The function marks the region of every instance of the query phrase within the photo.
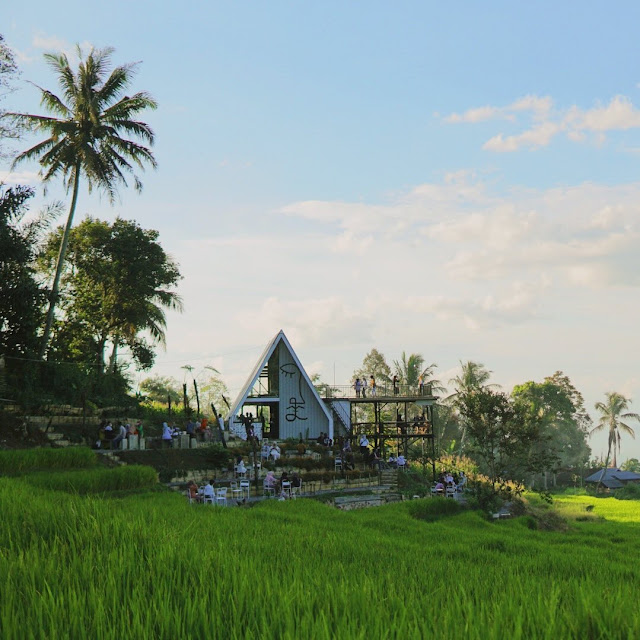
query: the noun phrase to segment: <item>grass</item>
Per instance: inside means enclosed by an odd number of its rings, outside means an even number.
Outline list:
[[[530,529],[526,518],[491,523],[474,511],[449,515],[428,499],[347,512],[311,500],[269,501],[249,509],[189,505],[182,495],[149,491],[116,499],[90,493],[83,495],[40,485],[34,493],[32,482],[41,475],[0,479],[0,637],[5,638],[314,638],[450,638],[479,639],[640,638],[640,611],[637,607],[640,503],[576,496],[557,499],[558,509],[571,520],[567,532]],[[99,492],[105,486],[103,479],[94,483]],[[116,473],[97,469],[87,474]]]
[[[37,470],[58,471],[93,467],[97,465],[97,459],[95,453],[88,448],[80,447],[73,447],[65,449],[39,448],[15,450],[0,451],[0,475],[15,475]]]

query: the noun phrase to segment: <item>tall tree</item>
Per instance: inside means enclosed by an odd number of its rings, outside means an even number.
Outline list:
[[[390,383],[391,370],[383,354],[374,348],[363,358],[362,367],[354,372],[353,379],[359,377],[366,381],[370,375],[374,376],[378,384],[383,383]]]
[[[507,480],[515,482],[522,487],[524,481],[529,474],[538,472],[550,466],[554,454],[544,445],[548,437],[542,428],[541,417],[536,413],[522,410],[522,405],[509,398],[506,394],[483,388],[460,396],[459,409],[469,432],[472,452],[483,465],[483,469],[490,478],[495,491]]]
[[[400,384],[406,385],[410,387],[417,387],[420,377],[422,377],[425,385],[431,385],[432,391],[441,392],[446,391],[440,382],[433,377],[437,364],[431,364],[426,367],[424,358],[421,354],[413,353],[408,356],[403,350],[400,360],[393,360],[394,372],[398,377]]]
[[[177,267],[158,242],[158,231],[142,229],[137,223],[117,218],[113,225],[89,217],[71,231],[67,263],[61,281],[62,307],[65,321],[61,327],[63,331],[72,326],[71,337],[76,341],[84,335],[94,343],[98,366],[102,369],[104,364],[104,351],[108,341],[111,345],[111,370],[115,371],[116,355],[120,345],[127,345],[139,367],[146,370],[153,362],[153,350],[143,337],[147,331],[155,342],[164,344],[164,331],[166,324],[164,309],[181,309],[180,297],[171,289],[181,277]],[[44,258],[51,266],[55,260],[55,249],[63,232],[61,228],[50,236]]]
[[[487,389],[494,389],[500,386],[488,383],[492,372],[486,369],[483,364],[472,361],[466,362],[460,362],[461,366],[461,373],[448,382],[454,386],[454,393],[449,396],[446,401],[459,411],[463,399],[470,394]],[[464,448],[467,430],[464,417],[461,416],[460,425],[461,430],[459,455],[463,455]]]
[[[46,183],[60,175],[67,190],[72,192],[70,208],[64,232],[61,240],[39,357],[44,357],[47,351],[61,277],[78,197],[81,175],[85,178],[90,192],[95,189],[105,192],[113,203],[119,185],[127,185],[126,173],[133,176],[135,189],[140,190],[142,185],[134,170],[135,166],[141,169],[147,164],[156,167],[156,161],[150,149],[154,141],[154,134],[149,125],[134,119],[141,111],[158,107],[155,101],[147,92],[139,92],[131,96],[123,95],[130,84],[135,70],[136,64],[117,66],[108,76],[113,48],[92,49],[85,58],[78,46],[79,66],[74,70],[65,54],[46,54],[45,59],[57,75],[63,98],[39,86],[42,106],[53,115],[11,114],[19,124],[37,133],[44,132],[48,137],[17,156],[13,166],[25,161],[37,160],[41,166],[42,180]]]
[[[604,430],[608,430],[608,448],[605,469],[607,466],[613,449],[613,467],[617,469],[617,455],[620,451],[621,431],[635,438],[635,430],[624,421],[631,419],[640,420],[640,414],[627,411],[631,400],[619,393],[615,392],[605,393],[606,397],[606,402],[597,402],[594,407],[601,415],[597,425],[591,430],[590,434]]]
[[[568,377],[561,372],[556,372],[553,376],[545,378],[542,383],[528,382],[514,387],[511,396],[524,412],[540,419],[542,432],[549,438],[543,443],[555,454],[557,466],[565,468],[582,468],[587,462],[591,452],[586,440],[591,421],[585,410],[582,396],[574,387]],[[545,486],[548,471],[555,471],[555,467],[544,469]]]

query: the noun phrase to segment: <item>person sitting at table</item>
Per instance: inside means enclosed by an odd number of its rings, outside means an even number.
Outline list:
[[[270,449],[269,456],[273,457],[274,462],[278,460],[281,456],[281,452],[280,447],[276,444],[278,443],[274,443],[271,447]]]
[[[404,468],[406,465],[406,460],[404,456],[405,455],[399,454],[396,459],[396,466],[399,468]]]
[[[445,486],[442,482],[438,482],[435,486],[435,489],[437,493],[444,493],[445,487]]]
[[[204,486],[203,493],[203,498],[205,501],[209,498],[212,502],[215,501],[215,493],[213,485],[214,480],[208,480],[206,485]]]
[[[300,488],[301,486],[301,479],[297,472],[293,472],[291,478],[291,487],[294,488]]]
[[[274,475],[273,471],[268,471],[267,475],[266,476],[263,481],[263,484],[264,488],[270,488],[268,489],[274,488],[276,487],[277,481]]]
[[[458,472],[458,478],[457,489],[459,492],[463,491],[467,481],[467,478],[463,471]]]
[[[455,486],[453,475],[452,476],[451,472],[447,472],[445,476],[445,485],[448,486]]]
[[[283,482],[287,482],[291,481],[286,470],[283,470],[281,476],[279,480],[279,487],[282,488],[282,486]]]
[[[188,485],[188,493],[190,500],[198,502],[200,502],[200,497],[198,494],[198,488],[195,482],[196,481],[191,480]]]
[[[388,463],[390,467],[395,468],[397,467],[397,459],[394,453],[392,452],[389,457],[388,459]]]

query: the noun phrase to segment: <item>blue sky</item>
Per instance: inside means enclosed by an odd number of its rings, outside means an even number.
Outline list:
[[[54,90],[56,82],[42,60],[42,52],[71,48],[75,42],[115,47],[114,63],[141,61],[134,87],[152,92],[161,106],[145,118],[156,130],[159,171],[145,174],[143,195],[124,190],[116,207],[84,192],[78,210],[112,220],[118,214],[160,231],[162,243],[182,266],[185,313],[169,315],[168,350],[158,356],[156,372],[182,378],[182,364],[218,366],[232,391],[239,388],[267,340],[283,328],[309,370],[320,372],[327,381],[345,382],[370,348],[379,347],[391,361],[405,351],[422,353],[445,381],[455,375],[459,360],[481,360],[504,387],[564,370],[585,396],[589,409],[610,389],[640,400],[638,317],[640,277],[640,76],[636,59],[640,5],[630,2],[447,3],[423,2],[208,2],[167,9],[152,2],[53,5],[38,1],[4,9],[2,33],[18,55],[23,78]],[[38,112],[38,92],[26,83],[3,103],[9,109]],[[4,179],[36,182],[37,166],[23,166],[17,175],[0,166]],[[626,439],[622,454],[640,456],[640,443]],[[592,439],[594,454],[603,452],[602,439]],[[47,198],[65,196],[53,187]]]

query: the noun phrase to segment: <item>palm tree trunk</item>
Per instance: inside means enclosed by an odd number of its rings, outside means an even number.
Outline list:
[[[72,199],[69,213],[62,239],[59,252],[53,284],[49,299],[49,306],[40,349],[39,358],[43,360],[47,351],[59,290],[59,284],[66,254],[78,196],[80,172],[80,162],[77,162],[75,168],[74,182]]]
[[[117,353],[119,345],[119,333],[116,333],[113,343],[112,352],[110,358],[109,366],[109,370],[112,374],[116,372],[117,358]]]

